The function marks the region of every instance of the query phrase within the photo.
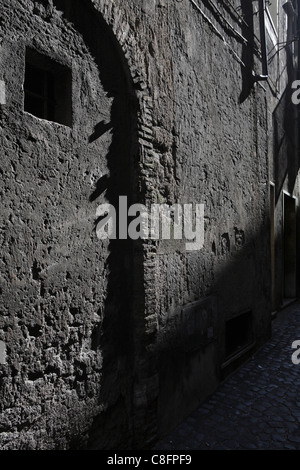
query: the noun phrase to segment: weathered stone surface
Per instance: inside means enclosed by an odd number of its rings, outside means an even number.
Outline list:
[[[280,111],[289,105],[288,92],[293,73],[283,49],[270,64],[270,79],[262,86],[252,78],[262,72],[257,3],[234,0],[230,2],[193,1],[55,0],[3,0],[0,7],[1,67],[0,86],[1,202],[0,261],[1,299],[0,338],[5,346],[5,362],[0,360],[0,448],[5,449],[130,448],[147,446],[184,416],[216,386],[224,375],[226,321],[245,311],[252,311],[254,347],[258,347],[270,336],[270,294],[269,182],[275,180],[278,197],[276,231],[280,235],[282,188],[292,193],[297,173],[293,132],[286,136],[287,122]],[[203,249],[187,253],[184,240],[98,240],[95,230],[97,206],[105,202],[116,206],[121,195],[127,195],[130,203],[205,204],[205,237]],[[62,125],[24,112],[24,82],[26,47],[38,51],[72,71],[72,125]],[[208,311],[199,308],[200,319],[182,314],[194,302],[209,298],[215,299]],[[286,13],[280,8],[280,39],[286,38]],[[277,306],[281,301],[281,263],[277,263]],[[199,346],[195,331],[192,348],[187,348],[191,328],[199,325]],[[284,144],[273,153],[275,138]],[[280,240],[277,250],[279,260],[283,249]],[[268,37],[268,52],[275,48]]]

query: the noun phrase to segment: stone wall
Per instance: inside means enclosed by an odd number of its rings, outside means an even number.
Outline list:
[[[1,83],[5,85],[5,101],[0,106],[2,187],[1,192],[1,281],[0,354],[3,349],[0,367],[0,448],[5,449],[103,449],[148,447],[202,401],[225,376],[268,338],[271,330],[271,308],[269,182],[272,172],[273,113],[287,83],[284,54],[272,67],[268,83],[252,79],[262,71],[257,2],[233,0],[229,2],[157,0],[71,0],[30,1],[3,0],[0,8],[1,28]],[[204,204],[204,247],[197,251],[187,251],[185,240],[99,240],[96,234],[98,205],[107,203],[118,206],[119,196],[127,195],[129,203]],[[24,76],[33,50],[57,63],[71,74],[72,122],[62,124],[34,116],[24,108]],[[244,313],[248,315],[245,343],[230,359],[226,339],[228,321]],[[284,83],[274,92],[273,84],[280,75]],[[285,35],[285,18],[281,12],[280,34]]]

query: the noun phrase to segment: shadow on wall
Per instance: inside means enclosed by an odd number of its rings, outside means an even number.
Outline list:
[[[241,58],[244,65],[241,67],[242,79],[242,90],[240,95],[239,102],[242,103],[247,99],[251,92],[253,88],[254,82],[254,78],[252,72],[254,68],[254,28],[253,17],[254,13],[253,8],[253,2],[248,0],[241,0],[241,13],[243,17],[243,23],[242,21],[241,31],[247,42],[245,45],[243,42],[242,52],[242,56]]]
[[[234,31],[233,28],[229,28],[227,23],[221,20],[219,13],[217,15],[215,9],[208,2],[207,7],[215,17],[216,21],[222,24],[222,25],[229,37],[234,37],[235,41],[242,45],[242,51],[240,59],[241,63],[241,74],[242,78],[241,91],[239,98],[239,103],[242,104],[249,96],[257,80],[253,73],[254,69],[254,61],[255,57],[259,60],[261,60],[259,48],[255,45],[257,40],[260,45],[261,39],[255,36],[254,20],[255,14],[252,1],[246,0],[241,0],[240,6],[236,9],[229,5],[224,3],[223,7],[232,18],[234,22],[238,21],[240,23],[241,31],[241,35]],[[237,20],[236,10],[238,13],[239,19]]]
[[[167,327],[159,332],[157,355],[152,361],[156,360],[160,370],[160,393],[158,401],[159,433],[161,438],[200,405],[207,396],[214,391],[220,382],[246,360],[266,341],[271,337],[272,289],[271,266],[270,215],[268,184],[266,179],[264,194],[261,194],[261,187],[253,188],[254,194],[260,194],[260,198],[254,200],[256,214],[264,214],[263,218],[256,218],[262,222],[256,233],[254,227],[248,227],[242,235],[234,228],[231,233],[223,234],[219,243],[214,242],[211,256],[217,256],[223,263],[223,268],[216,274],[212,286],[194,303],[175,310],[180,313],[168,312],[169,320],[165,322]],[[274,124],[274,166],[276,175],[277,203],[287,176],[288,192],[293,193],[299,167],[297,144],[296,113],[291,100],[291,82],[295,79],[292,56],[288,47],[287,52],[287,64],[288,82],[284,93],[273,114]],[[253,75],[255,51],[254,47],[253,2],[241,0],[241,9],[244,20],[242,34],[247,40],[242,49],[242,88],[240,96],[240,104],[250,96],[255,81]],[[199,254],[194,274],[201,284],[203,266],[207,265],[207,259]],[[281,244],[281,234],[276,234],[275,244]],[[280,289],[278,309],[282,305],[283,297]],[[236,318],[238,334],[234,334],[234,322]]]
[[[256,342],[254,348],[270,336],[270,317],[269,228],[266,215],[264,227],[249,240],[246,232],[241,246],[236,244],[236,233],[224,234],[225,243],[215,247],[213,256],[222,256],[225,265],[206,295],[218,298],[217,319],[209,340],[190,349],[190,328],[182,328],[183,316],[178,317],[170,339],[169,330],[160,332],[157,351],[145,357],[149,370],[159,370],[160,394],[158,398],[158,413],[161,430],[168,429],[194,409],[205,394],[209,393],[222,377],[220,366],[224,359],[225,318],[246,309],[252,311]],[[93,332],[93,348],[101,351],[103,358],[100,402],[107,406],[107,411],[95,418],[87,447],[93,449],[129,448],[134,446],[132,391],[135,378],[136,335],[145,331],[145,325],[137,325],[136,311],[144,312],[143,257],[138,244],[125,241],[110,241],[107,263],[109,276],[103,315],[104,319],[102,326]],[[103,19],[90,4],[82,7],[82,0],[54,0],[54,4],[62,11],[82,35],[98,66],[101,81],[106,92],[113,100],[110,124],[94,122],[94,131],[88,138],[90,145],[110,129],[112,136],[112,142],[109,152],[106,156],[109,172],[96,183],[96,189],[90,196],[90,203],[95,202],[104,192],[107,202],[117,207],[119,195],[127,195],[130,203],[139,202],[137,186],[138,172],[134,158],[137,139],[136,130],[137,126],[134,93],[130,93],[129,74],[124,72],[125,60],[115,52],[118,47]],[[242,15],[249,21],[243,27],[243,34],[250,42],[243,46],[242,59],[246,67],[242,67],[242,89],[240,97],[241,104],[249,95],[253,86],[253,4],[247,0],[242,0]],[[78,450],[82,444],[79,437],[71,443],[71,448]],[[203,265],[199,256],[197,269],[199,282]],[[211,374],[209,385],[205,384],[208,370]],[[174,409],[180,411],[174,417]],[[293,161],[289,167],[292,174]],[[96,41],[94,34],[97,30]]]
[[[295,73],[293,45],[288,39],[295,36],[295,28],[294,21],[289,14],[287,14],[288,22],[287,35],[285,47],[286,55],[286,61],[287,83],[286,88],[276,108],[273,113],[274,141],[273,148],[274,167],[275,171],[276,199],[276,203],[278,200],[284,185],[287,181],[287,189],[290,194],[293,193],[299,168],[298,141],[299,140],[298,133],[297,108],[292,102],[292,83],[296,78]]]
[[[156,363],[159,371],[160,392],[158,402],[159,437],[162,437],[191,413],[212,393],[225,378],[244,362],[263,344],[271,337],[271,302],[270,243],[268,219],[266,212],[264,222],[258,233],[253,233],[253,227],[247,227],[243,237],[237,237],[236,230],[226,234],[226,244],[222,243],[221,236],[209,261],[213,264],[215,258],[222,266],[216,274],[213,284],[191,304],[185,305],[175,312],[165,312],[169,317],[165,327],[159,330],[156,355],[150,361]],[[203,272],[203,266],[207,265],[207,251],[205,247],[203,252],[187,254],[186,263],[190,263],[194,257],[194,283],[200,285]],[[230,319],[238,319],[237,324],[230,323]]]
[[[266,212],[263,225],[256,234],[249,236],[248,232],[241,234],[234,230],[229,234],[223,234],[223,243],[216,247],[214,255],[223,259],[224,266],[205,296],[217,300],[216,323],[211,325],[212,333],[205,332],[204,339],[200,321],[200,331],[195,330],[193,316],[186,318],[183,310],[175,326],[159,333],[158,351],[145,357],[149,370],[159,370],[158,420],[161,432],[168,430],[194,409],[207,394],[211,393],[221,380],[258,348],[271,336],[270,222]],[[118,435],[121,440],[116,444],[118,448],[134,447],[133,423],[132,388],[134,381],[134,366],[135,320],[129,312],[133,311],[131,301],[133,289],[138,292],[143,303],[143,271],[142,256],[135,256],[135,278],[129,273],[133,266],[129,261],[134,250],[129,241],[111,241],[108,261],[110,273],[105,309],[103,329],[94,333],[104,356],[101,400],[109,405],[108,411],[95,419],[88,448],[111,449]],[[126,95],[125,79],[122,84],[110,75],[111,64],[105,63],[106,50],[95,50],[93,40],[82,26],[82,19],[71,18],[78,30],[82,32],[89,47],[98,61],[102,75],[101,79],[105,89],[114,99],[110,125],[95,123],[95,131],[89,138],[91,143],[109,129],[113,131],[113,142],[107,159],[111,173],[98,181],[95,192],[90,196],[91,201],[95,200],[105,191],[107,200],[117,208],[118,195],[127,195],[132,202],[137,193],[132,190],[137,182],[131,176],[136,174],[130,151],[131,143],[127,136],[133,135],[127,118],[129,110]],[[252,73],[254,67],[253,4],[247,0],[241,0],[242,15],[246,20],[241,30],[248,42],[242,48],[242,88],[240,96],[240,104],[248,98],[253,88],[254,80]],[[242,312],[251,312],[251,323],[246,323],[253,331],[249,349],[223,368],[228,358],[226,354],[226,321]],[[287,134],[290,128],[288,104],[288,88],[274,115],[276,119],[275,134],[281,128],[282,115]],[[291,186],[295,181],[296,169],[293,152],[286,152]],[[256,211],[260,210],[258,203],[265,205],[263,210],[268,211],[267,194],[257,202]],[[203,264],[198,258],[199,283]],[[277,172],[279,180],[282,169],[278,168]],[[86,25],[91,21],[86,17]],[[278,149],[283,145],[278,141]],[[72,13],[77,9],[72,6]],[[140,435],[138,441],[143,442]]]
[[[92,334],[93,348],[101,353],[103,360],[99,404],[103,404],[106,411],[95,417],[90,433],[90,441],[82,443],[82,437],[74,438],[69,448],[78,450],[82,447],[106,449],[114,445],[119,448],[123,446],[127,447],[132,437],[132,386],[135,367],[134,360],[134,321],[132,313],[134,299],[133,284],[140,293],[140,301],[143,302],[143,280],[142,261],[130,241],[110,240],[106,265],[109,275],[104,305],[103,322]],[[54,0],[54,4],[81,34],[98,67],[100,79],[107,96],[113,98],[110,123],[106,124],[102,121],[94,124],[94,131],[88,138],[90,145],[110,129],[112,140],[109,152],[106,156],[109,174],[102,177],[96,184],[96,188],[90,196],[90,203],[95,202],[104,192],[106,202],[117,208],[120,195],[127,196],[129,203],[136,202],[136,166],[135,157],[137,137],[136,132],[136,108],[135,95],[130,82],[130,75],[117,42],[102,17],[88,1],[82,7],[82,0]]]
[[[213,6],[208,2],[204,1],[204,2],[217,22],[220,23],[228,36],[234,37],[235,41],[242,44],[241,65],[242,83],[242,87],[239,99],[240,104],[246,100],[252,91],[255,79],[252,73],[254,69],[254,55],[258,55],[258,51],[255,50],[254,23],[254,15],[253,2],[248,0],[241,0],[241,4],[239,8],[235,9],[231,5],[227,5],[225,1],[222,6],[232,18],[235,23],[237,20],[236,11],[239,10],[239,22],[241,26],[241,36],[231,28],[228,27],[228,23],[224,22],[223,19]]]

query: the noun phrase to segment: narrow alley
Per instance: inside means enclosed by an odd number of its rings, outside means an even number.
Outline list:
[[[273,321],[273,332],[272,339],[260,349],[258,353],[220,385],[216,392],[209,397],[198,409],[163,440],[157,443],[155,449],[162,450],[300,450],[300,365],[292,363],[292,354],[296,353],[296,349],[292,349],[292,343],[300,338],[300,302],[298,301],[281,311]]]

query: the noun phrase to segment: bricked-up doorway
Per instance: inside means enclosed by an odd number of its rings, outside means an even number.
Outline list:
[[[284,256],[284,283],[283,290],[285,299],[292,299],[296,297],[296,199],[284,192],[283,209],[284,209],[283,220],[283,236],[284,248],[283,252]]]

